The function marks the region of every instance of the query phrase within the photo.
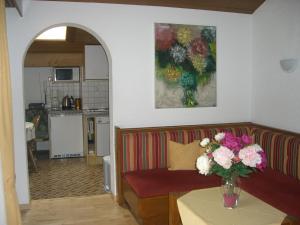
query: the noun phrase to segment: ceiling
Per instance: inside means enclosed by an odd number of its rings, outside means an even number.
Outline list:
[[[52,41],[38,40],[34,41],[28,50],[28,53],[83,53],[84,51],[84,45],[95,45],[100,44],[96,38],[89,33],[81,29],[73,27],[67,27],[66,41]]]
[[[48,0],[51,1],[69,2],[100,3],[120,4],[137,5],[155,6],[170,7],[180,8],[197,9],[208,10],[219,11],[240,13],[251,14],[255,12],[255,10],[266,0]],[[23,0],[5,0],[6,7],[15,7],[18,11],[21,17],[23,15],[22,4],[21,6]],[[37,0],[40,1],[45,1],[43,0]]]
[[[159,6],[170,7],[181,8],[198,9],[209,10],[229,12],[252,14],[265,0],[49,0],[52,1],[58,1],[81,2],[87,2],[104,3],[121,4],[138,5]]]

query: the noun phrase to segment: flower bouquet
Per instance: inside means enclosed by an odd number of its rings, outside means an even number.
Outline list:
[[[263,171],[266,166],[266,155],[262,148],[257,144],[252,144],[252,137],[245,135],[238,137],[229,132],[227,133],[219,133],[215,135],[214,140],[210,140],[209,138],[204,138],[200,143],[201,146],[206,148],[206,153],[205,153],[197,159],[196,166],[200,174],[207,175],[212,174],[216,174],[222,177],[224,182],[223,188],[224,206],[228,208],[234,208],[237,204],[239,193],[239,188],[235,185],[236,181],[239,176],[245,177],[257,169]]]

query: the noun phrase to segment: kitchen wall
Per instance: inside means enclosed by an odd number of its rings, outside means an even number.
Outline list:
[[[110,92],[109,96],[111,129],[111,141],[114,139],[114,126],[127,127],[138,127],[172,125],[218,123],[249,121],[251,117],[250,100],[251,96],[252,54],[252,16],[243,14],[183,9],[162,7],[128,6],[109,4],[33,1],[22,18],[18,16],[16,11],[12,9],[7,9],[7,19],[13,95],[14,134],[16,162],[17,192],[21,203],[29,203],[27,164],[26,159],[23,109],[23,59],[28,47],[35,36],[50,26],[67,23],[85,29],[97,37],[107,52],[110,64]],[[202,25],[211,25],[217,27],[217,107],[169,109],[155,109],[154,104],[154,22]],[[112,169],[112,190],[115,194],[115,175],[114,140],[111,145]]]
[[[83,109],[94,108],[108,108],[109,106],[109,80],[87,80],[82,83],[82,91]]]
[[[262,124],[283,129],[300,132],[300,96],[299,92],[300,82],[300,61],[295,72],[289,74],[282,70],[279,63],[280,59],[293,58],[300,60],[300,28],[299,24],[300,18],[300,0],[267,0],[255,13],[253,17],[253,79],[252,102],[252,121]]]
[[[60,82],[54,83],[48,80],[49,77],[52,77],[53,69],[52,67],[24,67],[24,97],[25,107],[28,108],[28,103],[47,103],[46,105],[49,107],[60,107],[63,97],[67,95],[72,96],[75,98],[81,97],[80,90],[80,83],[72,83]],[[109,80],[87,80],[82,82],[82,90],[83,108],[108,108],[108,104]],[[45,93],[46,95],[46,102],[45,99]]]
[[[51,76],[52,70],[52,68],[48,67],[43,67],[37,68],[28,67],[24,68],[24,95],[25,107],[28,108],[28,104],[31,103],[45,103],[45,93],[47,93],[47,85],[48,77]]]
[[[58,82],[54,83],[50,81],[50,83],[48,80],[47,85],[47,99],[48,107],[58,108],[61,109],[62,100],[64,96],[68,95],[70,98],[71,96],[75,99],[80,97],[80,82],[74,83]]]
[[[48,78],[51,78],[53,73],[53,67],[24,67],[24,95],[25,107],[28,108],[28,103],[47,103],[47,107],[60,107],[61,101],[62,103],[62,98],[66,95],[72,96],[77,99],[80,95],[79,83],[66,83],[60,82],[56,83],[50,82]]]

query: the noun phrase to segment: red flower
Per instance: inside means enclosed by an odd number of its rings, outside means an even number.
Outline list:
[[[234,163],[238,163],[242,160],[237,156],[236,156],[232,159]]]
[[[208,52],[208,50],[207,43],[201,38],[197,38],[195,39],[191,42],[191,44],[189,50],[191,55],[195,55],[199,54],[204,57],[206,57]]]
[[[175,41],[175,33],[173,28],[168,25],[156,25],[155,29],[156,47],[157,50],[164,50],[162,51],[169,49]]]
[[[209,159],[213,158],[213,157],[212,153],[207,153],[207,155]]]

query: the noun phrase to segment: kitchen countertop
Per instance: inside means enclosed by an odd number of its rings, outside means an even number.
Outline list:
[[[81,110],[55,110],[49,109],[48,113],[49,113],[50,116],[57,116],[70,115],[83,114],[83,111]]]
[[[108,110],[98,111],[91,111],[84,109],[86,110],[62,110],[58,109],[52,110],[54,109],[49,109],[48,112],[49,115],[52,116],[62,116],[67,115],[82,114],[86,116],[109,116],[109,112]]]
[[[109,116],[109,111],[92,111],[84,110],[83,113],[83,115],[90,116]]]

